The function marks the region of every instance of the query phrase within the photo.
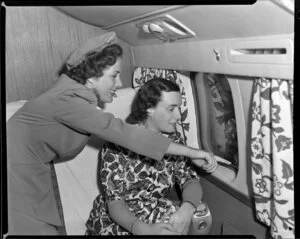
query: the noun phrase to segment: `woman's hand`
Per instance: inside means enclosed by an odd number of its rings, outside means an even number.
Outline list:
[[[139,221],[134,225],[133,232],[134,235],[182,235],[182,233],[178,232],[174,229],[170,223],[155,223],[149,224]]]
[[[153,224],[149,224],[150,228],[150,235],[182,235],[182,233],[178,232],[174,229],[170,223],[155,223]]]
[[[206,172],[211,173],[216,170],[217,166],[218,166],[218,162],[222,162],[229,165],[231,164],[230,162],[219,157],[214,155],[213,153],[200,150],[199,151],[199,158],[194,158],[192,159],[192,163],[206,171]]]
[[[180,207],[175,213],[170,216],[169,223],[173,226],[171,227],[176,228],[176,231],[186,236],[189,231],[190,225],[194,211],[194,206],[189,203],[185,202],[183,202],[183,203]]]

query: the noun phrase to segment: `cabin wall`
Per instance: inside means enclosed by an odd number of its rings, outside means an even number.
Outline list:
[[[81,42],[105,32],[103,29],[86,24],[62,13],[52,7],[6,7],[6,78],[6,101],[9,102],[34,98],[52,86],[58,79],[58,73],[70,54]],[[120,44],[124,50],[123,71],[121,75],[124,87],[131,86],[131,82],[133,70],[132,50],[130,45],[120,39]]]
[[[207,202],[210,208],[211,213],[213,218],[213,226],[211,234],[221,235],[253,235],[257,239],[266,239],[267,228],[256,220],[252,208],[245,204],[240,201],[219,187],[212,183],[206,179],[202,178],[201,183],[203,190],[203,200]]]
[[[147,67],[202,72],[207,72],[225,74],[259,77],[265,77],[287,79],[293,79],[293,38],[293,34],[287,34],[285,35],[278,35],[263,37],[209,40],[205,41],[196,41],[182,42],[180,41],[169,43],[141,46],[136,46],[133,48],[134,66]],[[272,55],[264,54],[242,54],[232,53],[239,48],[244,49],[275,48],[285,49],[285,54]]]

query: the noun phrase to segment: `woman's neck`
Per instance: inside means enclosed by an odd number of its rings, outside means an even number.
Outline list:
[[[152,131],[159,133],[161,133],[153,124],[151,120],[147,119],[145,123],[141,123],[140,125],[149,130]]]

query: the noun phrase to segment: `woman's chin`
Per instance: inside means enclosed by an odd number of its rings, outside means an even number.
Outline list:
[[[163,130],[164,133],[171,134],[175,132],[175,128],[171,127],[173,128],[170,128]]]
[[[112,103],[113,101],[113,97],[107,97],[103,99],[100,100],[104,103]]]

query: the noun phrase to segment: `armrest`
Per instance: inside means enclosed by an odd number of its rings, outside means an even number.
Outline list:
[[[202,201],[197,207],[196,212],[195,210],[194,215],[190,226],[189,235],[205,235],[209,234],[210,231],[212,226],[212,216],[209,209],[208,205],[204,202]]]

